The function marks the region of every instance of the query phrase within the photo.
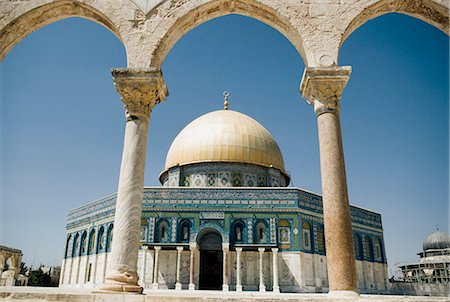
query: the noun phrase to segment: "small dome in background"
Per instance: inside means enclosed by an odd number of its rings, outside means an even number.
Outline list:
[[[426,251],[426,250],[441,249],[450,248],[450,238],[448,234],[444,232],[438,231],[436,231],[428,236],[424,241],[423,244],[423,250]]]

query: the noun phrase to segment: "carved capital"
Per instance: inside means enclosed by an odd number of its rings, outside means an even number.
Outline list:
[[[127,120],[134,119],[141,119],[148,120],[150,113],[155,105],[163,101],[168,94],[168,91],[163,78],[161,71],[156,69],[145,69],[123,68],[116,68],[111,70],[116,89],[120,95],[125,106],[126,116]]]
[[[351,72],[351,66],[337,67],[319,68],[305,68],[300,88],[302,94],[309,104],[313,105],[317,116],[326,112],[339,112],[339,104],[341,95],[349,79]]]
[[[224,252],[228,252],[230,247],[230,244],[228,243],[222,243],[222,251]]]

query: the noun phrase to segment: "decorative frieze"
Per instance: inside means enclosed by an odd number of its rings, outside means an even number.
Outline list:
[[[270,236],[270,242],[272,243],[276,243],[276,223],[275,218],[269,218]]]

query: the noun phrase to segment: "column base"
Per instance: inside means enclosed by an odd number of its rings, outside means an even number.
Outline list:
[[[152,286],[152,290],[158,290],[159,288],[159,284],[157,283],[153,283]]]
[[[222,287],[222,291],[229,291],[229,287],[228,284],[223,284]]]
[[[124,284],[115,284],[109,283],[111,284],[103,284],[94,290],[93,289],[93,293],[113,293],[111,294],[118,293],[116,294],[125,293],[131,293],[140,294],[144,291],[142,287],[138,285]]]
[[[129,273],[127,272],[123,273],[115,271],[107,275],[105,283],[99,285],[93,292],[112,293],[133,293],[140,294],[143,292],[143,288],[137,284],[138,278],[136,273]]]
[[[335,291],[329,291],[328,296],[332,297],[333,298],[347,298],[356,299],[360,297],[359,293],[355,291],[347,290],[337,290]]]
[[[236,285],[236,291],[238,292],[242,292],[243,288],[242,289],[242,285]]]
[[[195,284],[189,284],[189,288],[188,289],[192,291],[195,290]]]
[[[182,284],[178,282],[177,282],[175,286],[175,290],[182,290]]]
[[[266,292],[266,286],[264,285],[259,285],[259,291],[262,292]]]
[[[279,286],[274,286],[273,289],[273,293],[280,293],[280,289]]]

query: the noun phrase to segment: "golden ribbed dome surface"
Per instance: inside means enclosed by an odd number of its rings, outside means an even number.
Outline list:
[[[193,163],[212,162],[222,162],[245,163],[277,168],[284,172],[284,164],[281,152],[277,144],[271,134],[260,124],[252,118],[236,111],[230,110],[218,110],[203,115],[193,121],[184,128],[174,140],[168,152],[166,159],[165,170],[177,165],[181,165],[180,166]]]

